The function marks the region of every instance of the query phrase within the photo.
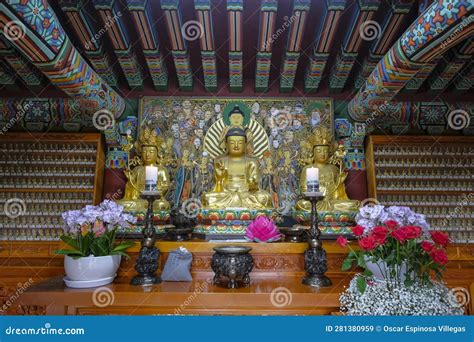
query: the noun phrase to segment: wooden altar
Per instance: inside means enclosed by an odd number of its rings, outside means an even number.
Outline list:
[[[133,267],[139,248],[139,243],[130,249],[131,259],[123,261],[115,282],[99,289],[71,289],[64,286],[62,279],[63,273],[63,257],[52,253],[61,246],[59,242],[7,241],[0,243],[0,304],[5,303],[8,299],[16,298],[3,314],[44,314],[67,315],[100,314],[124,314],[128,315],[161,314],[248,315],[252,314],[279,315],[324,315],[337,313],[339,309],[339,293],[347,286],[355,271],[341,272],[340,268],[347,251],[332,241],[324,241],[328,256],[328,274],[334,285],[330,288],[318,290],[301,285],[304,268],[303,255],[307,243],[273,243],[267,244],[243,243],[253,248],[252,253],[255,263],[249,287],[231,290],[212,285],[211,281],[213,274],[210,268],[210,260],[216,244],[197,240],[187,242],[156,242],[162,253],[160,270],[170,251],[183,246],[193,253],[193,282],[166,282],[149,288],[133,287],[128,284],[135,271]],[[458,244],[448,247],[450,261],[444,276],[449,287],[462,287],[469,290],[474,274],[474,246],[467,244]],[[18,285],[25,284],[25,292],[18,294]]]

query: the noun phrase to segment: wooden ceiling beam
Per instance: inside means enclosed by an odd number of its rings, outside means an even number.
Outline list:
[[[311,4],[311,0],[293,0],[293,7],[291,16],[283,23],[283,27],[288,27],[288,37],[285,54],[283,59],[280,77],[280,92],[286,93],[293,91],[295,77],[302,48],[302,41],[307,22],[307,17],[308,17]]]
[[[160,47],[159,41],[156,32],[155,25],[152,25],[152,21],[150,17],[151,11],[150,2],[146,0],[127,0],[127,7],[131,15],[133,24],[138,35],[144,56],[151,78],[155,90],[160,91],[166,91],[168,87],[168,73]]]
[[[171,51],[175,67],[180,90],[185,91],[191,91],[193,88],[193,75],[190,63],[189,55],[187,49],[187,45],[186,38],[183,34],[183,28],[186,23],[182,23],[182,17],[179,0],[160,0],[161,8],[164,12],[168,36],[170,44],[169,48]]]
[[[85,54],[95,70],[110,86],[117,87],[118,85],[116,76],[111,65],[109,57],[103,47],[102,39],[95,28],[90,19],[90,15],[85,10],[85,5],[83,0],[74,2],[68,1],[60,1],[60,7],[65,14],[69,22],[69,24],[78,40]]]
[[[103,26],[99,29],[98,34],[101,35],[107,34],[112,45],[119,64],[125,77],[129,88],[133,90],[143,90],[143,80],[144,82],[142,71],[139,63],[132,47],[133,45],[130,40],[128,31],[122,19],[123,14],[116,0],[93,0],[93,4],[97,11],[99,19]]]

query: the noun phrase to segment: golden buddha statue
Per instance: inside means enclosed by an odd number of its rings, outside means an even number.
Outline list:
[[[305,166],[302,170],[300,178],[300,189],[302,194],[307,191],[307,183],[306,176],[308,167],[315,167],[319,169],[319,186],[320,190],[325,196],[323,200],[318,202],[317,207],[318,211],[323,212],[335,212],[333,211],[348,212],[357,211],[360,205],[359,201],[349,199],[346,193],[344,184],[347,174],[343,169],[342,165],[345,154],[344,145],[339,145],[334,153],[331,151],[333,144],[331,133],[325,126],[318,126],[314,131],[312,136],[309,139],[313,147],[313,164]],[[311,211],[311,204],[308,200],[300,199],[296,205],[296,210]],[[333,164],[339,164],[339,168]]]
[[[242,128],[234,126],[228,129],[224,137],[225,147],[225,155],[216,158],[214,164],[215,175],[214,176],[215,183],[214,188],[211,192],[204,193],[202,197],[203,204],[205,208],[210,209],[244,208],[253,209],[272,209],[272,203],[271,194],[259,188],[259,165],[257,159],[247,155],[247,137],[246,133]]]
[[[141,130],[140,136],[135,144],[136,151],[141,157],[136,157],[130,164],[134,165],[139,164],[130,170],[130,165],[124,172],[127,178],[124,197],[116,202],[124,207],[124,211],[131,212],[146,212],[147,208],[147,201],[140,198],[141,193],[145,190],[146,170],[146,166],[153,166],[157,168],[157,190],[161,193],[161,198],[155,201],[153,207],[154,211],[165,211],[170,210],[170,205],[165,196],[170,184],[170,178],[167,170],[159,160],[159,150],[163,145],[163,141],[157,134],[155,130],[146,127]]]

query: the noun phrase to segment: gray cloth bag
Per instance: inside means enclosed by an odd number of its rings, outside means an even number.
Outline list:
[[[179,247],[179,248],[170,252],[167,260],[164,267],[161,277],[163,281],[192,281],[191,271],[192,255],[187,249],[183,247]]]

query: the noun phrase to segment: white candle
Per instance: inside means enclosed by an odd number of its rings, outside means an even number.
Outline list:
[[[306,179],[307,191],[310,192],[319,192],[319,169],[315,167],[310,167],[306,169]]]
[[[145,180],[146,188],[147,190],[151,190],[156,187],[158,175],[158,168],[154,166],[146,166],[145,169]]]
[[[318,181],[319,183],[319,169],[315,167],[310,167],[306,169],[306,178],[307,182],[312,181]]]

